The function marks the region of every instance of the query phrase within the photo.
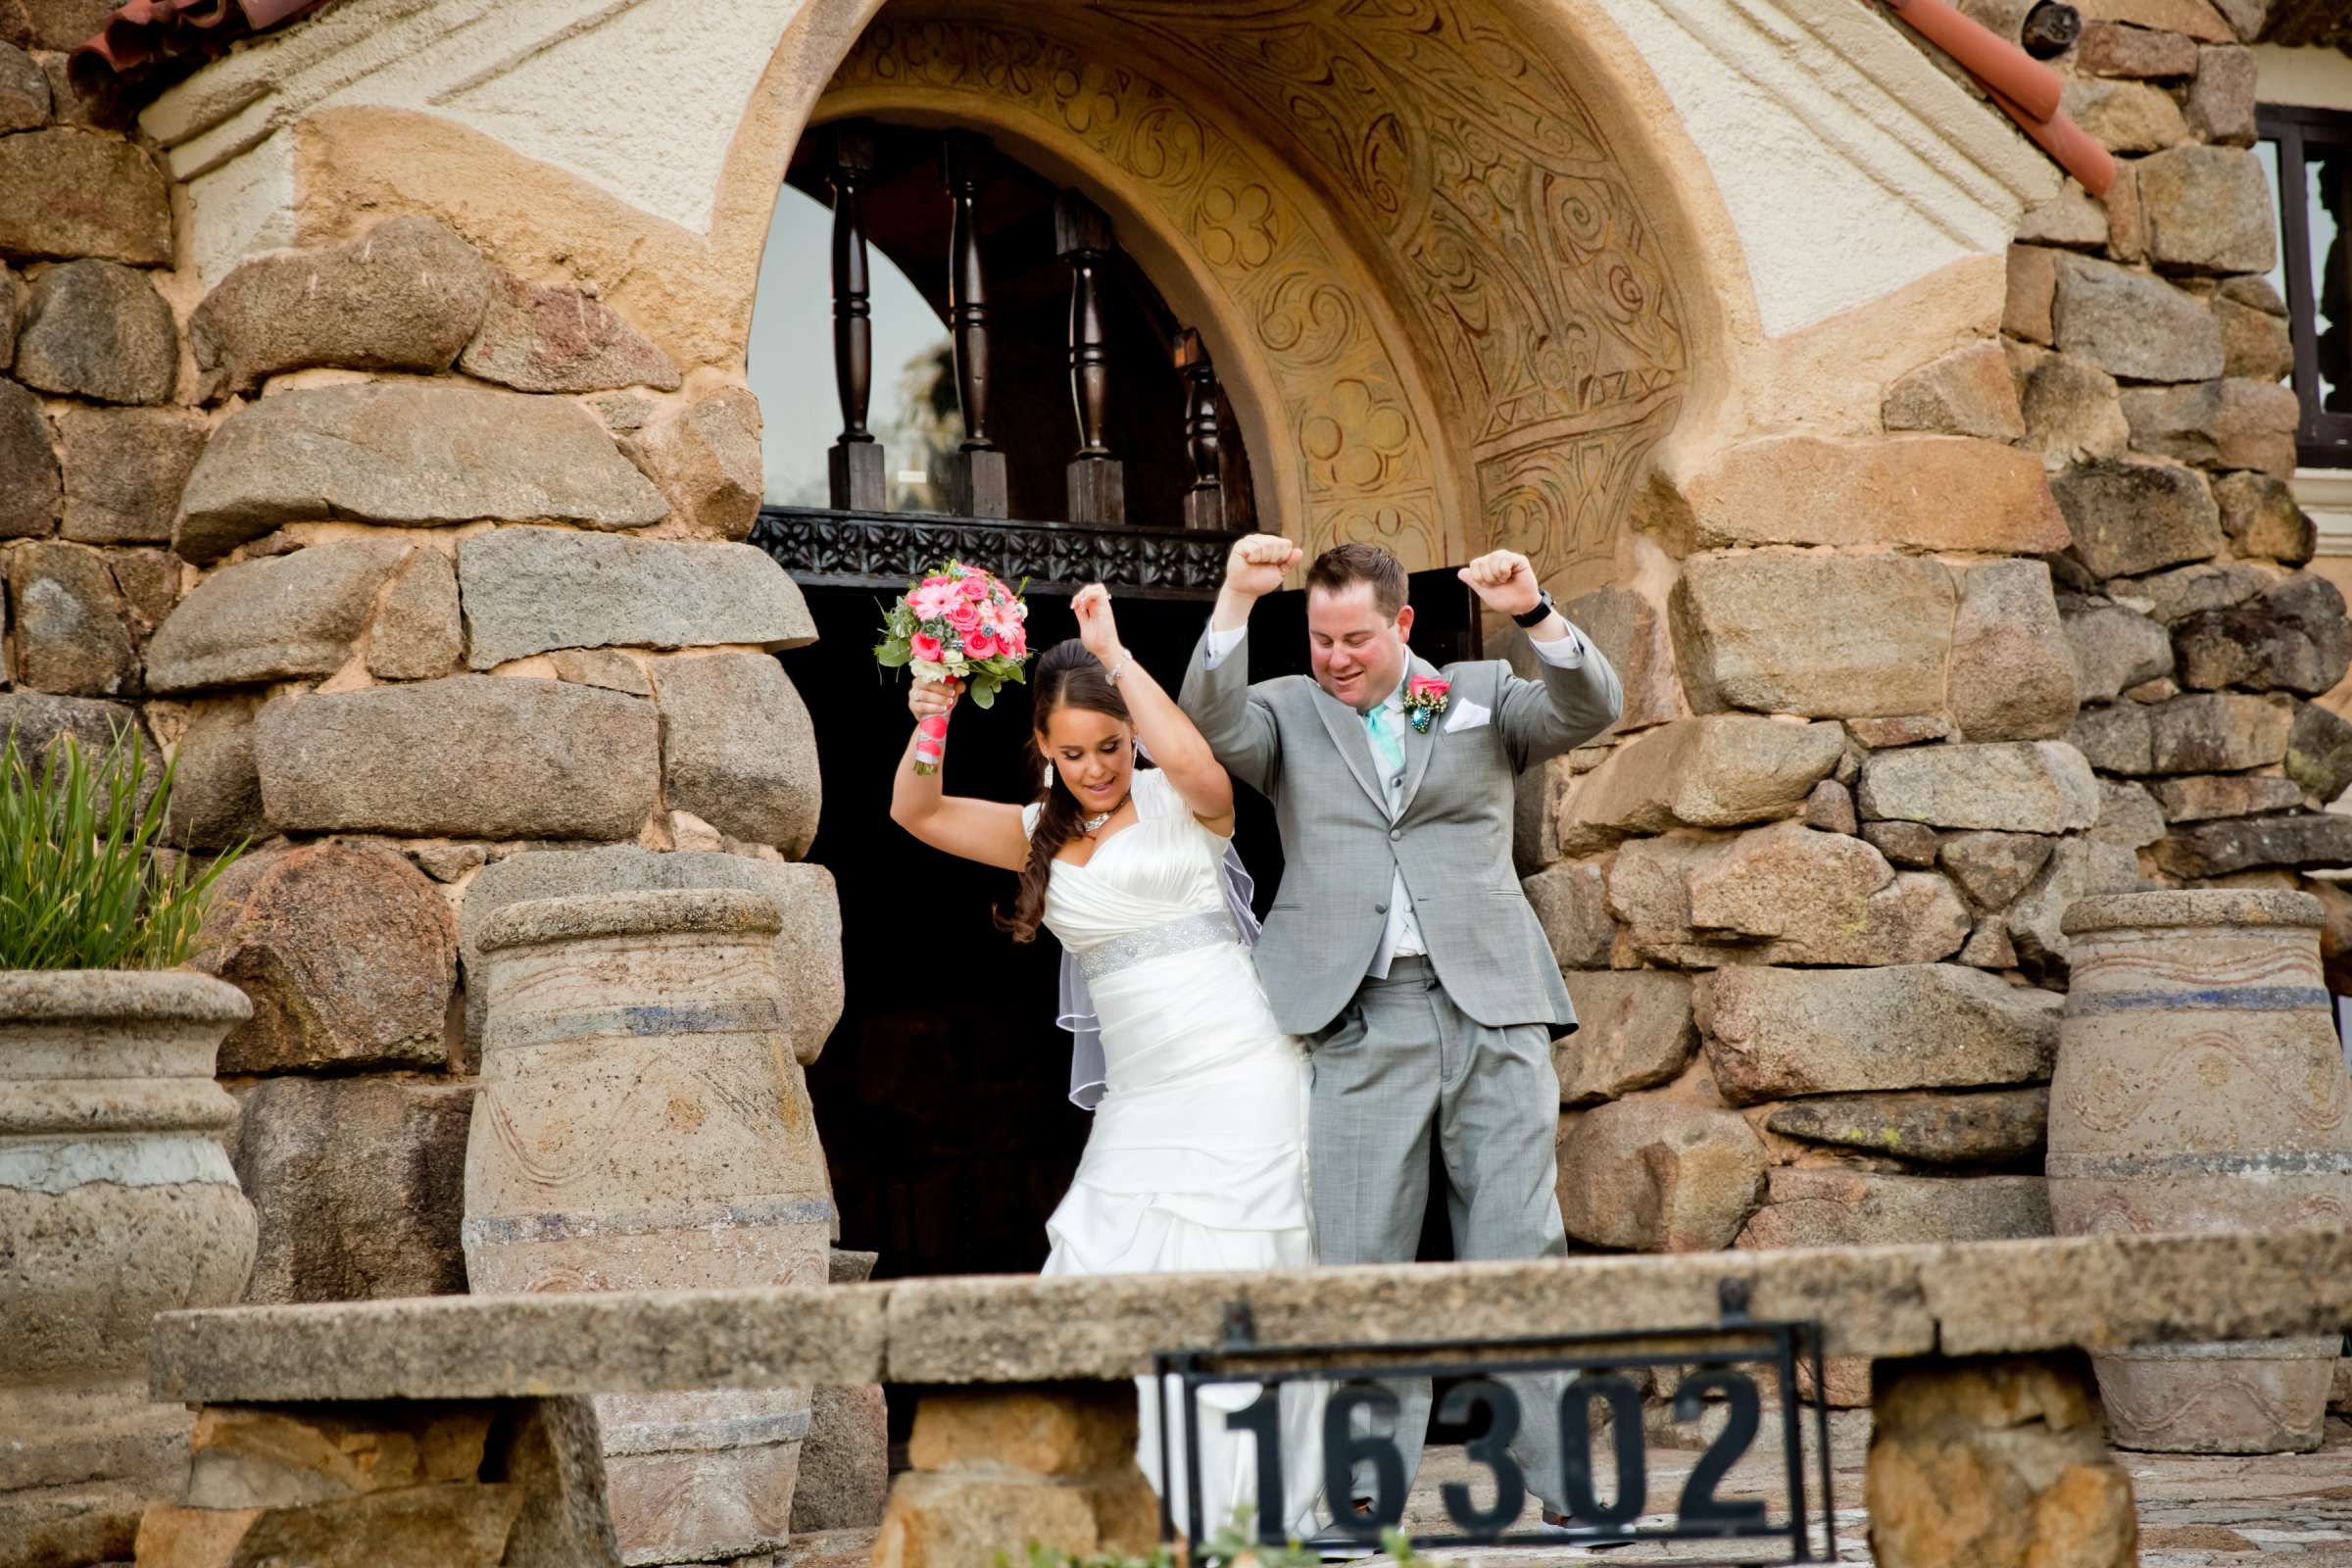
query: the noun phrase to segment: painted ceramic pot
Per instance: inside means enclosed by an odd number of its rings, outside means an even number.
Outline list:
[[[150,1403],[147,1391],[150,1320],[157,1311],[234,1304],[242,1298],[256,1253],[257,1224],[221,1141],[237,1121],[237,1105],[213,1078],[220,1042],[252,1008],[235,986],[191,972],[108,971],[0,971],[0,1541],[65,1533],[66,1561],[125,1556],[143,1504],[173,1490],[185,1468],[188,1419],[184,1406]]]
[[[482,929],[487,994],[481,1085],[469,1133],[463,1242],[474,1293],[753,1287],[824,1284],[833,1211],[807,1088],[779,1004],[773,944],[781,922],[772,902],[753,893],[709,889],[528,901],[501,909]],[[599,1396],[613,1519],[628,1563],[698,1561],[769,1552],[784,1544],[811,1395],[802,1389]]]
[[[2252,1230],[2344,1223],[2352,1211],[2352,1094],[2321,972],[2319,901],[2293,892],[2196,890],[2086,898],[2065,913],[2072,974],[2050,1102],[2047,1166],[2054,1224],[2060,1235]],[[2248,1453],[2315,1448],[2321,1440],[2337,1341],[2331,1338],[2142,1348],[2094,1358],[2114,1439],[2122,1446],[2165,1451]]]

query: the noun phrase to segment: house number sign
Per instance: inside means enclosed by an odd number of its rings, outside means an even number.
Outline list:
[[[1803,1420],[1795,1376],[1800,1359],[1821,1386],[1821,1334],[1814,1323],[1748,1320],[1739,1281],[1725,1282],[1726,1319],[1704,1327],[1546,1340],[1445,1341],[1356,1346],[1257,1344],[1246,1303],[1229,1308],[1225,1343],[1212,1350],[1167,1351],[1155,1357],[1163,1409],[1159,1473],[1183,1489],[1187,1519],[1200,1518],[1200,1435],[1210,1422],[1255,1437],[1256,1495],[1289,1503],[1261,1509],[1252,1530],[1263,1543],[1281,1544],[1284,1520],[1310,1492],[1357,1504],[1327,1509],[1338,1531],[1373,1544],[1403,1521],[1408,1478],[1395,1434],[1401,1379],[1439,1379],[1438,1421],[1474,1431],[1463,1451],[1475,1479],[1447,1481],[1438,1491],[1446,1522],[1434,1533],[1414,1532],[1416,1546],[1672,1542],[1755,1543],[1755,1555],[1709,1552],[1709,1564],[1836,1562],[1827,1408]],[[1668,1398],[1673,1422],[1713,1432],[1678,1485],[1655,1477],[1642,1419],[1645,1378]],[[1321,1475],[1288,1476],[1280,1437],[1285,1388],[1294,1406],[1307,1386],[1321,1388]],[[1731,1474],[1767,1433],[1778,1425],[1779,1496],[1745,1495]],[[1531,1476],[1511,1449],[1536,1421],[1555,1424],[1560,1472],[1549,1487]],[[1539,1524],[1544,1493],[1565,1508],[1570,1538]],[[1175,1508],[1162,1497],[1162,1539],[1177,1539]],[[1206,1520],[1203,1539],[1229,1521]]]

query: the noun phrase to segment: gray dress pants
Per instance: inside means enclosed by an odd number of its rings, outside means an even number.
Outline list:
[[[1555,1146],[1560,1096],[1546,1023],[1492,1028],[1476,1023],[1451,1002],[1425,957],[1395,959],[1387,979],[1367,979],[1347,1010],[1311,1042],[1310,1185],[1320,1261],[1329,1264],[1412,1261],[1429,1198],[1430,1143],[1435,1137],[1448,1178],[1446,1200],[1456,1257],[1465,1260],[1563,1257],[1567,1247],[1557,1200]],[[1566,1374],[1538,1374],[1503,1379],[1519,1398],[1522,1420],[1509,1451],[1525,1470],[1528,1488],[1555,1511],[1562,1511],[1558,1414]],[[1396,1437],[1408,1485],[1418,1466],[1432,1393],[1423,1378],[1390,1383],[1399,1402]],[[1357,1466],[1355,1495],[1372,1494],[1370,1466]],[[1348,1499],[1332,1497],[1327,1506],[1344,1510]]]

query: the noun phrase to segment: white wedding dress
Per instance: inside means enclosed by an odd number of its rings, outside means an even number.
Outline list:
[[[1131,786],[1138,821],[1102,840],[1086,865],[1055,861],[1044,905],[1045,922],[1083,970],[1100,1025],[1105,1080],[1094,1126],[1070,1189],[1047,1223],[1052,1250],[1043,1271],[1049,1275],[1306,1268],[1316,1261],[1307,1186],[1308,1066],[1301,1045],[1277,1027],[1254,966],[1227,909],[1223,861],[1228,842],[1200,825],[1162,772],[1139,767]],[[1203,1541],[1258,1503],[1255,1438],[1225,1429],[1224,1414],[1254,1401],[1258,1385],[1211,1386],[1200,1398]],[[1289,1534],[1311,1534],[1322,1478],[1320,1390],[1295,1383],[1282,1394],[1280,1434],[1286,1491],[1281,1516]],[[1181,1402],[1172,1396],[1174,1477],[1161,1477],[1160,1403],[1149,1378],[1141,1378],[1141,1466],[1188,1535]]]

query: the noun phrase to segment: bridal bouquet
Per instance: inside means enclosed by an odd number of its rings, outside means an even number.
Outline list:
[[[885,612],[882,641],[874,649],[883,668],[908,668],[919,679],[961,681],[976,706],[989,709],[1003,683],[1022,681],[1029,653],[1024,624],[1028,609],[1019,594],[987,570],[951,559],[912,584]],[[920,772],[936,772],[944,753],[947,717],[936,714],[919,724],[915,765]]]

